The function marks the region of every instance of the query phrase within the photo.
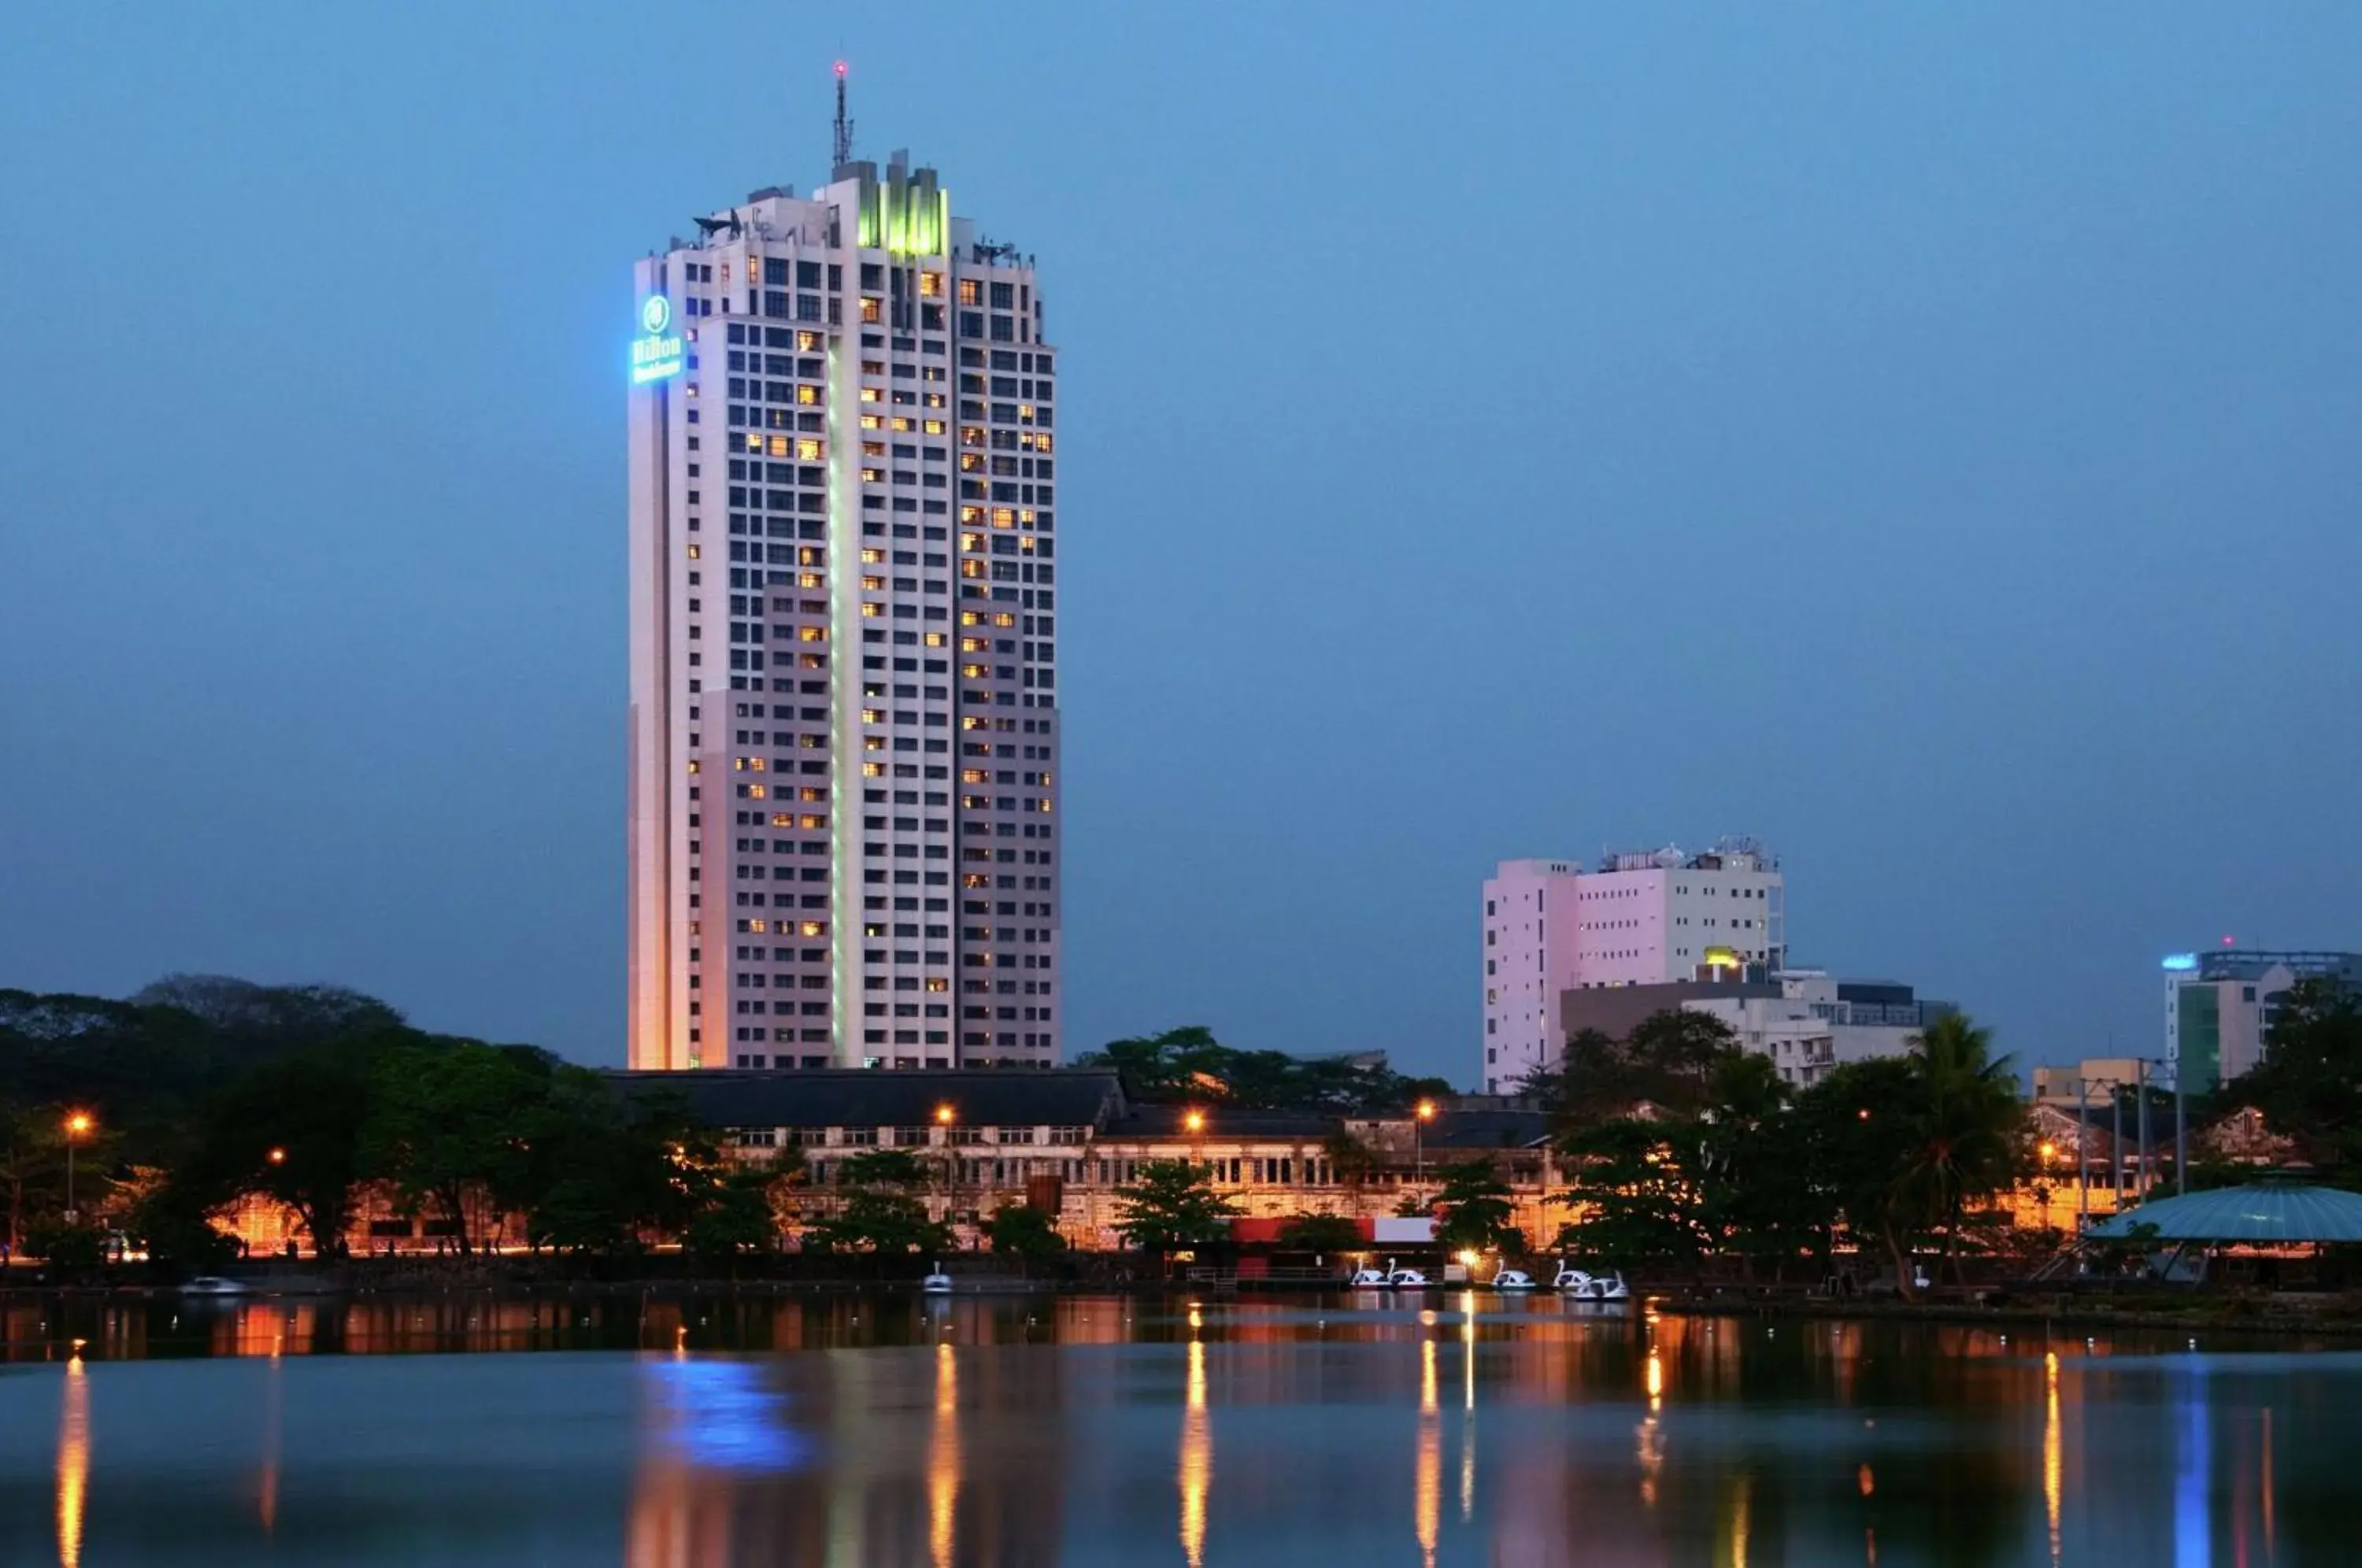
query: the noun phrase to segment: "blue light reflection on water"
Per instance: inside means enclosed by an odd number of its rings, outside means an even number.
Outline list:
[[[745,1471],[789,1471],[802,1467],[811,1458],[811,1445],[786,1426],[786,1397],[763,1386],[758,1364],[731,1359],[664,1357],[643,1360],[641,1369],[651,1404],[659,1420],[652,1443],[658,1452],[698,1468]]]
[[[2174,1551],[2177,1568],[2206,1568],[2211,1562],[2210,1463],[2209,1413],[2205,1364],[2196,1358],[2177,1375],[2176,1469],[2174,1485]]]

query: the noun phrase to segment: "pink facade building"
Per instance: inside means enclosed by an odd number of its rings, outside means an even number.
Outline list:
[[[1565,1041],[1560,998],[1564,991],[1694,980],[1760,978],[1779,969],[1784,959],[1784,883],[1776,861],[1749,842],[1733,840],[1712,851],[1687,855],[1678,849],[1607,856],[1593,869],[1571,860],[1524,859],[1501,862],[1484,888],[1484,1083],[1487,1093],[1507,1093],[1529,1073],[1558,1065]]]
[[[833,177],[809,196],[773,187],[713,213],[635,266],[630,373],[629,1056],[635,1069],[1044,1067],[1059,1055],[1061,881],[1054,438],[1057,370],[1032,259],[955,217],[934,170],[853,160],[843,118]]]

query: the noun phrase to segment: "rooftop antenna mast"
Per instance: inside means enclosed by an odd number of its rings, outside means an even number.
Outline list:
[[[836,108],[833,128],[833,170],[851,162],[853,156],[853,123],[847,113],[846,91],[847,63],[840,58],[834,64]]]

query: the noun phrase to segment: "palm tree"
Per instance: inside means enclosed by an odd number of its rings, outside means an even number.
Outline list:
[[[1919,1224],[1946,1230],[1948,1254],[1958,1280],[1961,1219],[1969,1201],[2008,1188],[2019,1176],[2025,1161],[2025,1110],[2009,1058],[1992,1055],[1990,1032],[1958,1012],[1944,1015],[1917,1037],[1911,1056],[1918,1092],[1910,1158],[1896,1177],[1895,1207]],[[1901,1270],[1897,1287],[1907,1295],[1912,1289],[1907,1269]]]

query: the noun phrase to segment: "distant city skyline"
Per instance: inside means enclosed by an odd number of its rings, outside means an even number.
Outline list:
[[[121,995],[170,970],[352,984],[435,1028],[538,1043],[598,1066],[624,1061],[625,398],[634,304],[619,265],[743,193],[827,167],[833,59],[848,58],[863,159],[907,146],[944,168],[960,206],[1054,264],[1064,504],[1092,520],[1059,555],[1061,1051],[1195,1021],[1243,1047],[1386,1050],[1401,1069],[1467,1080],[1482,1013],[1471,889],[1496,863],[1730,824],[1775,845],[1792,879],[1793,959],[1956,1000],[2025,1069],[2157,1041],[2161,958],[2197,946],[2362,950],[2345,782],[2362,770],[2350,595],[2362,208],[2342,196],[2362,11],[2140,7],[1716,16],[1572,6],[1179,11],[842,14],[823,37],[766,7],[728,3],[662,28],[622,6],[545,11],[120,13],[50,6],[11,17],[0,256],[26,283],[0,425],[0,984]]]

